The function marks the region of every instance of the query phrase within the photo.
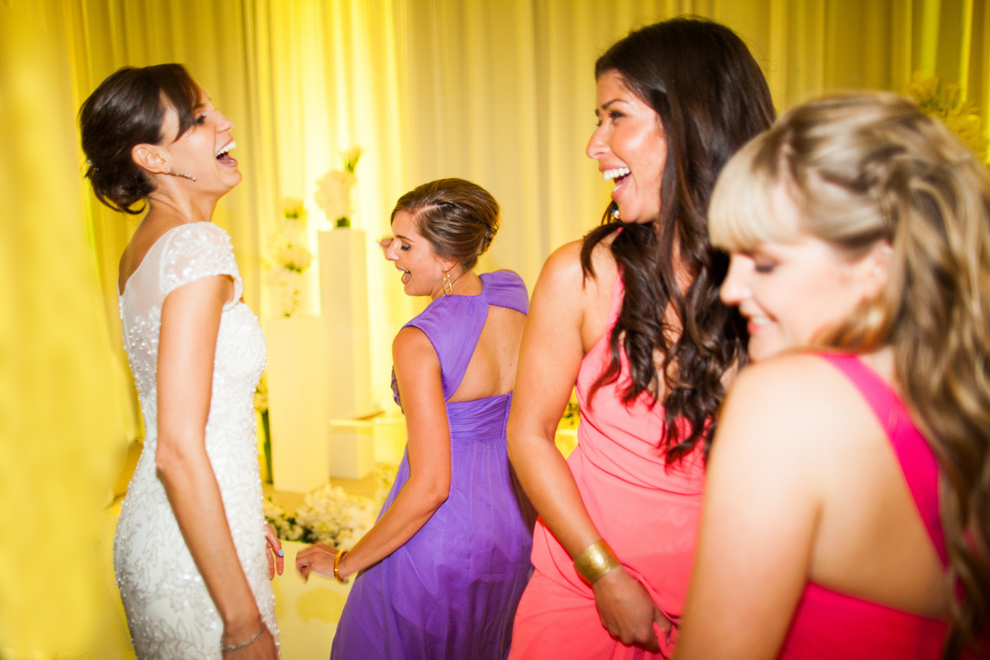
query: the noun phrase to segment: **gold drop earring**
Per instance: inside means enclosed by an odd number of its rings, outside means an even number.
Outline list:
[[[442,290],[445,296],[452,295],[452,282],[449,275],[449,271],[442,271]]]

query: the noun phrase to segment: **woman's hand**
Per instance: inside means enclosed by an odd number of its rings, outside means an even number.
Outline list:
[[[276,533],[270,523],[266,523],[265,530],[265,534],[267,546],[266,555],[268,561],[269,573],[269,578],[273,579],[275,574],[282,575],[284,568],[284,553]]]
[[[333,569],[335,558],[338,553],[337,549],[321,541],[297,553],[296,566],[297,570],[304,580],[308,581],[309,575],[314,572],[325,577],[334,578]]]
[[[241,649],[234,651],[222,651],[222,657],[226,660],[278,660],[278,649],[275,643],[274,637],[265,625],[258,640]],[[227,646],[235,646],[240,643],[246,642],[251,639],[251,635],[246,636],[242,639],[238,639],[234,636],[228,637],[226,630],[221,639],[223,644]]]
[[[659,642],[654,627],[654,622],[664,634],[668,635],[672,627],[671,622],[661,611],[642,584],[620,566],[601,577],[592,586],[595,596],[595,603],[603,625],[613,637],[628,645],[635,645],[654,652],[660,652]]]

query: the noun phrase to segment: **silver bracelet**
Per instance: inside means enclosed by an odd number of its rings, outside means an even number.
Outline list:
[[[221,646],[221,653],[231,653],[246,648],[259,640],[266,629],[264,621],[262,621],[260,628],[251,639],[241,643],[232,645],[224,645],[222,637],[220,642]]]

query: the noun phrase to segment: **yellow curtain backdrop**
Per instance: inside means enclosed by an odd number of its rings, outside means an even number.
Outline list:
[[[112,370],[111,352],[92,244],[86,235],[71,108],[71,75],[65,60],[53,56],[65,35],[35,5],[12,8],[6,2],[0,5],[0,194],[3,210],[0,225],[0,657],[7,659],[61,657],[114,657],[127,647],[122,621],[114,609],[110,585],[101,580],[102,553],[98,549],[100,515],[127,444],[114,407],[126,385]]]
[[[276,313],[264,270],[283,197],[302,197],[311,214],[311,249],[324,219],[312,196],[319,176],[342,165],[340,153],[358,144],[366,150],[357,169],[354,227],[367,231],[373,397],[387,405],[391,336],[423,303],[404,298],[393,267],[382,260],[371,240],[388,232],[388,213],[399,194],[426,180],[447,176],[467,177],[490,189],[503,206],[503,226],[481,268],[515,268],[532,287],[548,253],[596,225],[609,191],[583,150],[594,123],[593,61],[607,46],[636,26],[685,13],[708,17],[733,27],[750,46],[766,74],[779,109],[832,89],[902,89],[916,69],[960,86],[986,119],[990,105],[990,10],[983,0],[262,0],[0,0],[0,73],[12,81],[26,71],[40,86],[26,96],[44,111],[9,115],[13,96],[0,94],[1,125],[10,136],[28,139],[24,117],[41,117],[51,129],[27,150],[5,136],[0,176],[24,204],[6,204],[3,224],[0,335],[0,427],[1,557],[3,566],[18,567],[16,545],[27,532],[44,538],[43,529],[19,526],[39,512],[12,505],[24,498],[45,501],[59,491],[56,455],[76,456],[83,445],[110,458],[121,436],[136,438],[139,428],[122,353],[116,295],[116,262],[136,223],[99,205],[81,178],[82,158],[72,126],[79,105],[104,77],[121,66],[177,61],[185,64],[232,120],[244,182],[221,201],[214,220],[231,234],[245,281],[247,300],[263,319]],[[0,648],[39,648],[11,613],[31,574],[5,567],[0,587]],[[27,377],[33,370],[58,376],[52,384]],[[49,58],[40,70],[27,55],[36,50]],[[51,371],[55,354],[69,370]],[[313,295],[303,301],[306,311],[317,312]],[[27,451],[37,434],[50,442]],[[26,406],[26,397],[39,397],[37,407]]]
[[[224,112],[233,118],[244,182],[221,202],[215,220],[231,233],[246,282],[247,298],[263,318],[278,313],[264,275],[283,198],[303,198],[310,212],[310,247],[315,250],[315,231],[329,226],[312,198],[317,178],[342,164],[340,154],[354,145],[364,147],[355,194],[354,226],[368,232],[373,400],[388,404],[389,343],[396,329],[423,304],[403,297],[390,265],[381,259],[371,240],[388,232],[387,215],[396,197],[420,182],[446,176],[470,178],[490,189],[503,206],[503,226],[481,268],[514,268],[533,286],[543,261],[554,248],[583,234],[597,222],[609,193],[583,149],[593,124],[593,61],[606,47],[634,27],[683,13],[707,17],[731,26],[747,41],[766,73],[779,109],[828,90],[861,88],[902,89],[916,69],[960,85],[985,114],[990,105],[990,14],[985,0],[749,0],[616,0],[606,3],[583,0],[253,0],[236,3],[218,0],[125,1],[67,0],[58,4],[67,39],[63,56],[73,71],[73,111],[101,79],[120,66],[183,61]],[[89,195],[86,199],[112,329],[118,324],[114,292],[117,259],[135,223],[103,208]],[[302,312],[319,312],[315,267],[306,275]]]

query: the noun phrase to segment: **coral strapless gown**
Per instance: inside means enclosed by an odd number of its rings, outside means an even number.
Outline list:
[[[600,388],[589,402],[590,387],[611,360],[608,339],[620,311],[624,290],[621,279],[616,275],[606,332],[583,359],[576,384],[581,413],[577,448],[567,459],[585,506],[599,532],[615,552],[625,569],[643,584],[665,615],[677,624],[680,619],[694,557],[704,478],[703,454],[700,445],[673,467],[666,466],[663,445],[663,407],[645,393],[627,407],[618,395],[629,381],[628,364],[624,354],[619,381]],[[510,659],[565,660],[669,657],[673,650],[658,630],[662,652],[659,656],[614,640],[600,622],[592,589],[576,574],[571,557],[540,519],[534,532],[533,575],[517,610]]]

